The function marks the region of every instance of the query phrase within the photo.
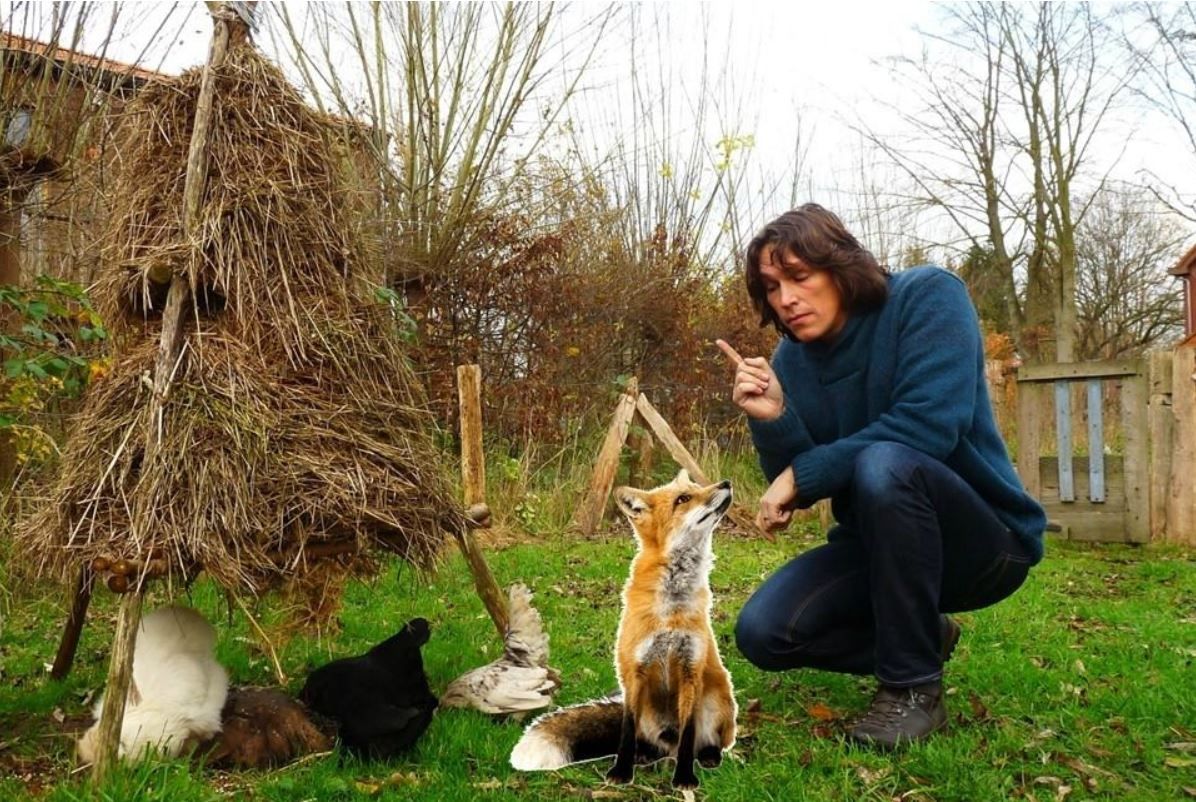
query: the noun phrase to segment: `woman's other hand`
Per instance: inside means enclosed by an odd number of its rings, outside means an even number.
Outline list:
[[[775,479],[761,498],[756,523],[762,531],[771,532],[784,529],[791,521],[798,491],[792,467],[788,467]]]
[[[768,360],[762,357],[742,358],[733,347],[724,340],[718,339],[716,344],[732,363],[736,370],[733,385],[732,401],[738,406],[753,420],[768,421],[778,418],[783,411],[784,399],[780,383]]]

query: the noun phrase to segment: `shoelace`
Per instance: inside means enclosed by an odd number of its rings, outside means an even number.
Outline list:
[[[869,709],[861,720],[859,725],[869,725],[886,726],[894,723],[901,718],[906,718],[911,710],[921,705],[929,697],[912,689],[906,689],[895,694],[891,692],[875,696]]]

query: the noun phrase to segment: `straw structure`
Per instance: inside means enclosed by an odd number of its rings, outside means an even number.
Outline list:
[[[255,593],[311,571],[327,577],[330,559],[343,573],[368,570],[378,549],[396,552],[421,569],[431,568],[446,533],[463,525],[422,387],[407,361],[393,315],[372,293],[381,276],[378,261],[359,237],[361,200],[344,181],[346,126],[311,110],[275,67],[248,46],[234,48],[217,75],[205,194],[195,242],[182,237],[182,193],[201,70],[145,87],[127,109],[118,141],[119,165],[99,246],[102,272],[94,296],[112,334],[114,357],[110,372],[93,383],[64,451],[63,470],[48,502],[18,533],[18,545],[40,572],[66,579],[94,559],[167,560],[172,578],[201,567],[227,588]],[[191,283],[192,306],[186,311],[184,343],[159,423],[147,419],[167,286],[152,279],[165,271]],[[158,455],[145,465],[149,426],[161,425]]]

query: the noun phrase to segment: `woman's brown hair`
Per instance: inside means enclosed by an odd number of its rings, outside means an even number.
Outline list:
[[[769,245],[778,256],[790,253],[813,269],[828,271],[838,290],[844,309],[850,314],[870,311],[883,305],[888,295],[887,272],[847,229],[835,214],[815,203],[807,203],[780,216],[765,226],[749,243],[746,253],[746,276],[747,288],[754,307],[759,314],[761,326],[772,324],[783,336],[793,339],[793,335],[778,317],[767,301],[767,292],[760,271],[760,256]]]

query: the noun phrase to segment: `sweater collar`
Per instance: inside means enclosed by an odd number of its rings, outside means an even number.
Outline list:
[[[810,354],[820,359],[826,358],[837,352],[849,349],[857,337],[863,320],[868,314],[851,314],[848,318],[839,332],[832,338],[828,340],[818,340],[804,344]]]

